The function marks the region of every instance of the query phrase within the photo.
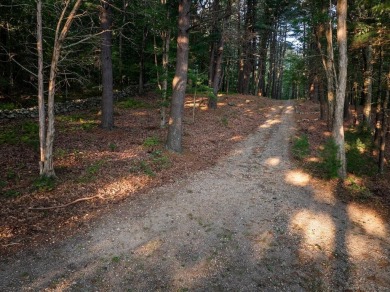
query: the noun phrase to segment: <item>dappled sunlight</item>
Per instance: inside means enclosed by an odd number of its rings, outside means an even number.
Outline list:
[[[383,247],[377,242],[379,241],[370,240],[367,236],[359,234],[349,231],[346,235],[346,246],[348,254],[351,260],[355,264],[359,264],[363,262],[371,262],[379,256],[384,254]]]
[[[1,226],[0,229],[0,238],[4,239],[5,238],[9,238],[13,237],[13,233],[11,228],[7,226]]]
[[[313,251],[317,251],[329,255],[334,251],[335,245],[336,228],[334,223],[330,215],[322,213],[315,212],[308,210],[302,210],[294,215],[290,223],[290,227],[291,232],[301,234],[303,238],[302,239],[300,247],[302,251],[309,249]]]
[[[334,188],[328,185],[322,185],[321,188],[315,188],[313,191],[313,197],[316,202],[323,203],[334,206],[336,204],[337,200],[336,195],[335,197],[335,192]]]
[[[285,176],[285,181],[295,186],[300,186],[302,187],[308,185],[309,181],[310,183],[310,178],[311,178],[309,174],[305,173],[300,170],[290,170],[292,171],[288,171]]]
[[[237,135],[235,136],[234,136],[228,140],[232,141],[237,142],[240,141],[241,141],[245,138],[241,135]]]
[[[146,257],[150,256],[159,249],[161,248],[162,243],[163,242],[159,239],[156,240],[152,240],[143,245],[139,247],[135,250],[134,254]]]
[[[250,239],[254,242],[253,247],[255,254],[256,259],[260,260],[260,259],[264,258],[267,254],[267,252],[271,247],[275,239],[275,235],[274,234],[270,229],[259,234],[254,236],[250,236]]]
[[[207,258],[196,263],[195,265],[186,267],[181,267],[177,269],[173,279],[177,286],[183,286],[184,283],[187,286],[193,286],[194,283],[204,278],[210,277],[216,267],[214,261]]]
[[[147,111],[135,111],[137,112],[133,112],[132,115],[135,116],[148,116],[149,115]]]
[[[271,157],[267,159],[266,158],[265,165],[273,167],[278,165],[282,162],[281,161],[280,157]]]
[[[361,228],[367,233],[373,236],[379,237],[384,239],[388,238],[388,227],[387,225],[377,212],[367,207],[361,206],[355,203],[347,205],[347,211],[350,221]]]
[[[280,124],[281,122],[281,120],[279,119],[271,119],[266,121],[264,121],[266,122],[258,127],[261,128],[269,128],[275,125],[276,124]]]

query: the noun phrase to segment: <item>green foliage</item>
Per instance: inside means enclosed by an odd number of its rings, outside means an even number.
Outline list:
[[[65,149],[60,148],[56,148],[54,151],[54,157],[60,158],[64,158],[67,154],[67,150]]]
[[[350,194],[356,199],[363,201],[367,200],[373,197],[370,191],[365,185],[360,182],[354,177],[348,177],[346,180],[345,188],[348,190],[349,194]]]
[[[347,168],[348,172],[358,175],[366,175],[371,176],[375,174],[377,168],[376,163],[370,153],[374,148],[372,137],[371,133],[369,129],[365,127],[361,127],[356,129],[349,129],[345,134],[345,144],[347,164]]]
[[[14,110],[16,107],[17,106],[13,103],[0,103],[0,110]]]
[[[337,157],[338,147],[334,140],[331,138],[326,141],[326,142],[323,148],[320,153],[320,156],[322,160],[319,165],[320,170],[321,170],[324,177],[328,179],[334,178],[338,177],[338,169],[340,168],[341,164],[340,160]]]
[[[86,169],[87,175],[92,176],[97,174],[97,173],[101,168],[104,164],[104,162],[103,160],[99,160],[89,165]]]
[[[42,176],[41,176],[33,182],[33,187],[37,190],[42,192],[47,191],[51,191],[55,188],[56,184],[56,179],[52,177]]]
[[[85,173],[84,175],[79,178],[78,182],[82,183],[86,183],[92,181],[100,170],[104,164],[106,162],[103,160],[99,160],[94,162],[86,168]]]
[[[140,101],[132,99],[126,99],[128,100],[121,101],[117,103],[117,105],[119,108],[126,109],[135,109],[144,108],[148,108],[149,106],[147,103]]]
[[[110,151],[114,152],[117,148],[118,146],[114,143],[109,143],[109,147]]]
[[[225,116],[224,115],[221,119],[221,122],[223,126],[227,127],[229,122],[228,123],[228,118]]]
[[[169,157],[165,156],[161,150],[156,150],[151,153],[152,158],[152,162],[153,166],[157,171],[161,171],[161,170],[170,166],[171,164]]]
[[[300,160],[304,159],[304,158],[310,154],[310,151],[308,137],[307,135],[302,135],[302,136],[294,138],[293,140],[292,151],[293,156],[297,159]]]
[[[39,145],[39,124],[29,121],[25,122],[11,128],[4,129],[0,134],[0,144],[10,144],[14,145],[23,143],[37,148]]]
[[[144,140],[143,145],[145,147],[151,147],[159,145],[161,143],[159,138],[155,136],[151,136],[153,137],[148,137]]]

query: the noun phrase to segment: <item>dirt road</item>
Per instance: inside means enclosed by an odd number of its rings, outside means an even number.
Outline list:
[[[390,253],[389,224],[373,211],[356,204],[345,204],[336,199],[331,190],[312,187],[310,176],[297,169],[290,160],[289,144],[294,131],[293,106],[287,103],[270,109],[267,122],[259,126],[257,131],[237,146],[231,154],[214,167],[198,173],[189,179],[156,189],[144,196],[124,203],[114,213],[100,219],[87,233],[41,250],[21,253],[12,258],[2,259],[0,265],[0,291],[229,291],[338,291],[346,289],[350,291],[390,291]]]

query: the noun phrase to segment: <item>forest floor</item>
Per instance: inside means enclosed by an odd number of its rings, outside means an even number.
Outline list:
[[[178,156],[164,150],[163,143],[166,132],[158,128],[158,113],[151,98],[140,100],[136,109],[117,108],[115,131],[106,132],[98,128],[98,115],[93,111],[58,117],[55,161],[58,179],[54,184],[33,179],[38,159],[34,149],[29,143],[16,143],[11,147],[1,147],[0,167],[4,171],[2,181],[0,240],[2,245],[0,267],[0,291],[227,291],[341,291],[385,291],[390,289],[390,233],[388,205],[389,198],[388,177],[365,178],[354,176],[345,185],[335,180],[325,180],[310,170],[311,163],[316,162],[320,145],[329,134],[324,123],[318,120],[318,105],[309,102],[296,104],[248,96],[221,96],[218,110],[210,111],[198,104],[193,121],[191,99],[187,101],[185,122],[184,153]],[[309,136],[311,155],[303,161],[295,161],[290,153],[293,137],[303,133]],[[16,122],[1,125],[4,131],[21,126]],[[362,196],[363,181],[370,190],[369,198]]]

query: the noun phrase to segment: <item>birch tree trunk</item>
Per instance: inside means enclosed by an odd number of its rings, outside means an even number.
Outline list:
[[[190,13],[191,0],[179,0],[179,19],[178,24],[179,28],[177,40],[177,55],[175,76],[173,80],[173,91],[169,123],[166,148],[174,152],[182,152],[183,117],[186,85],[187,81],[188,65],[189,41]]]
[[[344,108],[345,96],[347,81],[347,67],[348,63],[347,56],[347,28],[346,24],[347,10],[347,0],[337,0],[337,39],[339,51],[339,60],[338,64],[339,74],[337,88],[336,92],[335,113],[333,121],[332,134],[338,149],[337,157],[340,162],[340,166],[338,172],[339,178],[345,179],[346,175],[346,163],[344,139],[344,129],[343,124]]]
[[[51,64],[50,69],[50,73],[48,89],[48,120],[46,136],[45,147],[45,156],[43,166],[43,170],[41,175],[48,177],[55,177],[55,174],[53,162],[53,147],[55,130],[54,123],[55,118],[54,111],[54,97],[56,89],[56,80],[58,63],[63,43],[69,31],[71,25],[75,17],[76,13],[82,2],[82,0],[76,0],[76,1],[71,11],[67,17],[65,24],[61,27],[62,23],[65,18],[65,15],[70,2],[70,0],[65,2],[65,6],[58,21],[55,36],[54,45]]]

